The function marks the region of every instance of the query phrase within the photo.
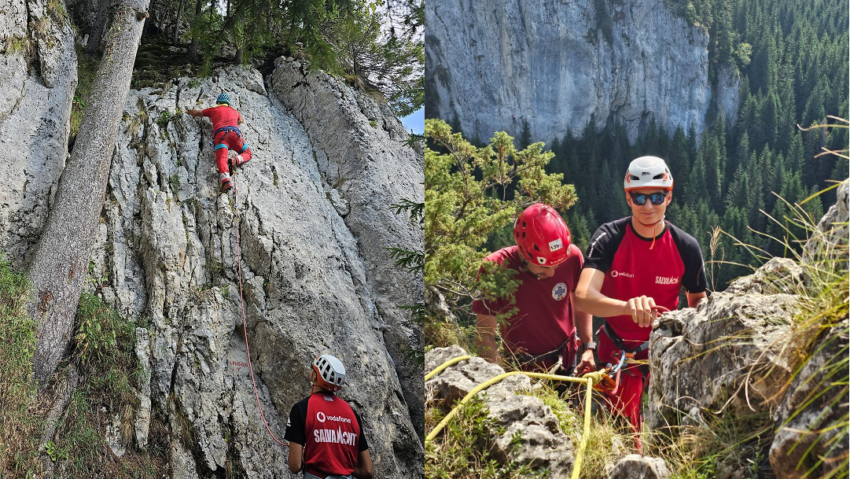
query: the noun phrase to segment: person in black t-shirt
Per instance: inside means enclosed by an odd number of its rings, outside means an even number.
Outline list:
[[[288,464],[291,471],[297,473],[304,469],[304,479],[349,479],[353,477],[359,479],[371,479],[374,473],[367,441],[362,429],[360,418],[348,403],[335,395],[345,382],[345,368],[338,359],[330,355],[322,355],[313,361],[311,375],[311,395],[293,406],[289,418],[284,438],[289,441],[289,453]]]
[[[624,180],[624,190],[632,215],[600,226],[591,239],[576,292],[576,307],[606,320],[598,336],[598,353],[601,363],[616,363],[621,354],[629,353],[637,363],[623,371],[617,392],[609,394],[609,407],[629,420],[637,433],[641,430],[641,397],[648,383],[648,342],[653,320],[662,312],[676,310],[680,293],[684,287],[689,307],[695,307],[707,301],[707,284],[702,254],[697,240],[663,219],[666,209],[672,200],[673,177],[663,159],[648,156],[636,159],[630,164]],[[635,443],[640,450],[639,437]]]

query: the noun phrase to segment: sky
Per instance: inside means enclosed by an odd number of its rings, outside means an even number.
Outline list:
[[[418,134],[424,134],[424,107],[410,115],[401,119],[404,126],[407,131],[413,130],[413,133]]]

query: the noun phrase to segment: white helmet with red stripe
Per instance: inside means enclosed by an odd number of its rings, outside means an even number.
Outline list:
[[[626,173],[624,181],[624,188],[627,192],[633,189],[642,188],[658,188],[670,191],[673,189],[673,178],[664,160],[660,158],[652,156],[644,156],[636,159],[631,162]]]
[[[345,380],[345,369],[342,363],[336,357],[326,354],[316,357],[311,366],[317,374],[317,383],[324,389],[335,392],[340,390],[344,384]]]

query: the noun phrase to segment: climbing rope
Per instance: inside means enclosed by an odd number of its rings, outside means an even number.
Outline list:
[[[237,257],[239,285],[239,293],[241,308],[243,326],[249,369],[253,385],[254,392],[264,425],[271,436],[277,443],[283,446],[289,446],[277,438],[271,430],[264,416],[263,410],[260,401],[254,376],[251,358],[248,341],[245,308],[243,296],[243,290],[241,264],[241,254],[240,237],[239,232],[241,219],[238,213],[238,190],[235,179],[235,175],[232,175],[232,179],[234,195],[234,214],[236,221],[236,235]]]
[[[577,453],[572,475],[572,479],[578,479],[580,473],[583,454],[586,448],[589,436],[591,413],[591,397],[593,386],[601,381],[605,375],[605,371],[597,371],[586,374],[581,378],[521,371],[510,371],[497,376],[473,388],[426,437],[426,443],[432,441],[437,435],[459,411],[462,406],[478,393],[510,376],[522,374],[532,378],[545,379],[585,384],[587,390],[586,395],[584,433]],[[426,380],[453,364],[471,358],[467,356],[460,356],[452,359],[444,363],[426,375]]]

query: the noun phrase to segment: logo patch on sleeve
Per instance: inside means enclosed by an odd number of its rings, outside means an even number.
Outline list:
[[[552,296],[556,301],[560,301],[564,299],[567,295],[568,289],[565,283],[561,282],[554,286],[552,292]]]
[[[560,238],[550,242],[549,243],[550,252],[553,252],[559,250],[563,248],[562,240]]]

